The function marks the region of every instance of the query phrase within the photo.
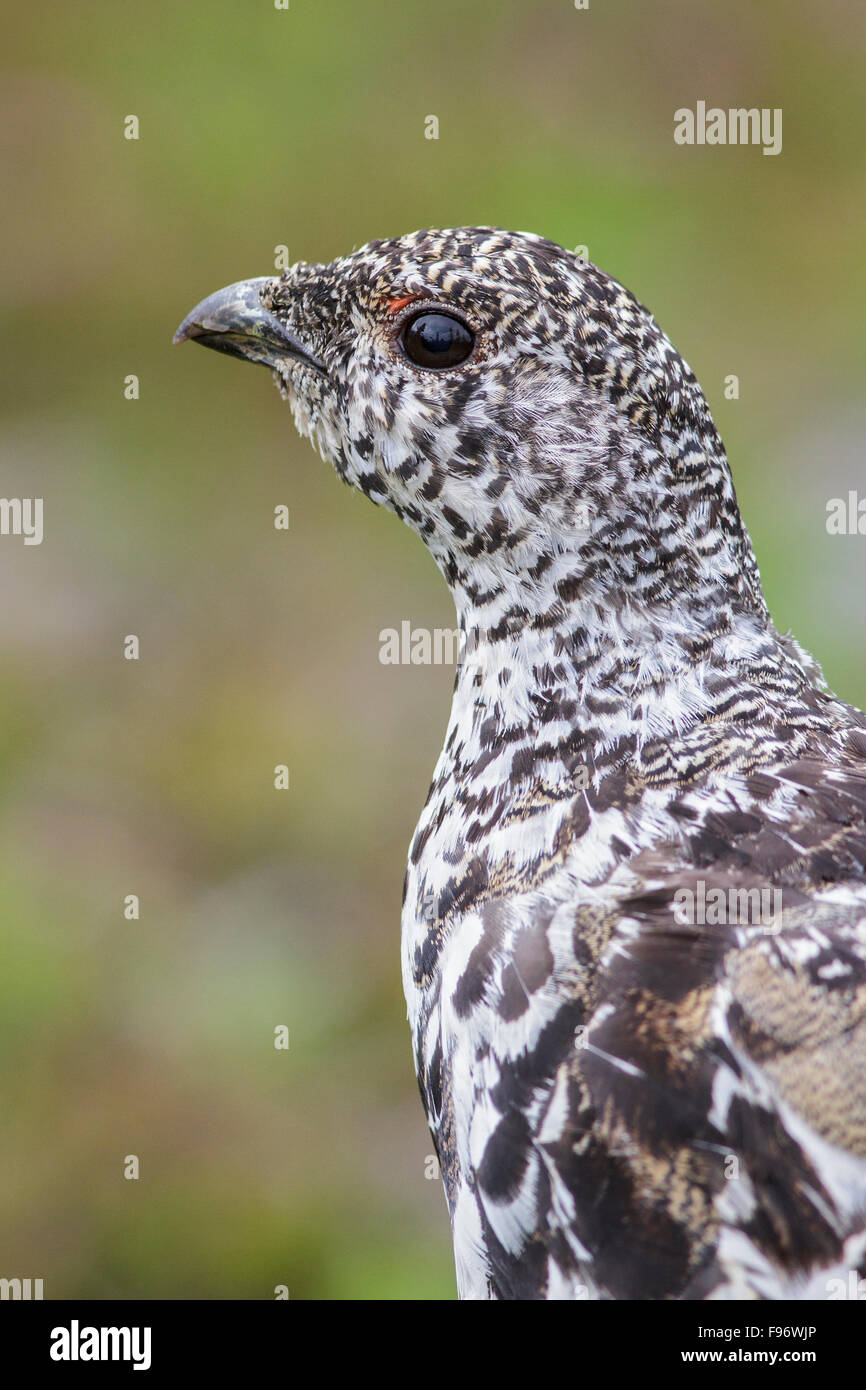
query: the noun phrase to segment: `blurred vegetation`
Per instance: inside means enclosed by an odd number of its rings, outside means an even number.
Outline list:
[[[206,353],[170,350],[173,327],[201,296],[237,278],[272,272],[276,244],[314,261],[417,226],[490,223],[537,231],[588,252],[649,304],[700,377],[726,441],[774,616],[815,651],[842,696],[865,703],[863,538],[826,536],[825,501],[862,484],[862,160],[863,9],[853,0],[708,3],[559,3],[307,0],[123,5],[84,0],[74,6],[7,7],[2,113],[4,354],[0,494],[45,498],[45,543],[0,538],[0,756],[2,836],[0,1274],[44,1278],[46,1297],[269,1297],[280,1283],[296,1298],[453,1297],[450,1243],[440,1185],[424,1178],[429,1144],[413,1075],[399,971],[399,901],[405,853],[445,729],[452,672],[379,665],[377,633],[385,626],[451,626],[450,600],[425,550],[398,522],[337,485],[294,429],[267,376]],[[673,109],[696,103],[784,108],[784,152],[674,146]],[[291,792],[272,790],[274,764],[290,765]],[[124,634],[140,635],[141,661],[122,660]],[[288,535],[271,527],[277,503],[292,509]],[[141,921],[123,919],[125,894],[141,895]],[[273,1028],[289,1025],[290,1051],[274,1051]],[[123,399],[126,374],[140,376],[140,400]],[[122,1178],[128,1153],[142,1162],[139,1182]],[[139,116],[140,140],[123,139],[125,115]],[[440,117],[439,141],[423,138],[428,113]],[[727,374],[739,375],[740,400],[724,399]]]

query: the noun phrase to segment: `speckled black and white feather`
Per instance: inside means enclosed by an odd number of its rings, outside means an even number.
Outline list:
[[[543,238],[486,228],[428,231],[373,244],[328,265],[298,265],[262,287],[262,305],[324,364],[320,372],[288,355],[271,362],[299,426],[343,479],[401,516],[426,542],[452,591],[465,641],[445,743],[410,851],[403,916],[403,972],[420,1087],[442,1168],[464,1298],[826,1298],[830,1278],[866,1269],[866,716],[833,697],[811,657],[772,626],[720,439],[694,376],[644,307],[604,273]],[[465,365],[439,373],[413,367],[399,347],[403,319],[424,304],[457,308],[476,331],[477,349]],[[783,910],[771,927],[753,923],[683,924],[674,895],[701,886],[729,891],[777,889]]]

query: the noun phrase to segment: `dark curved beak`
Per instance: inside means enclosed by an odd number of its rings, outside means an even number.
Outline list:
[[[173,339],[175,344],[190,340],[217,351],[274,368],[282,358],[291,358],[327,376],[325,365],[317,358],[266,309],[261,301],[261,290],[274,282],[270,276],[234,283],[216,292],[197,305],[178,327]]]

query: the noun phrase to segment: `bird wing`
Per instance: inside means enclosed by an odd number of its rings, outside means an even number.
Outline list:
[[[765,774],[746,811],[734,804],[704,815],[675,843],[659,845],[628,861],[628,870],[591,894],[570,879],[567,862],[531,894],[479,904],[451,936],[471,947],[443,973],[441,1069],[454,1081],[439,1115],[449,1133],[469,1136],[446,1156],[458,1265],[464,1295],[504,1297],[823,1297],[832,1271],[863,1268],[866,1233],[866,776],[859,768],[830,768],[813,758]],[[682,922],[677,894],[758,892],[771,884],[782,893],[782,911],[768,924]],[[796,811],[780,824],[770,808],[779,786],[794,792]],[[456,1095],[464,1113],[447,1122]]]

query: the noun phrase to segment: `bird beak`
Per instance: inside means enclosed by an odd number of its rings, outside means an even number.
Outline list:
[[[274,282],[269,276],[236,283],[218,291],[198,304],[178,327],[173,339],[175,344],[190,340],[218,351],[273,368],[284,358],[291,358],[327,376],[325,366],[262,305],[261,292]]]

